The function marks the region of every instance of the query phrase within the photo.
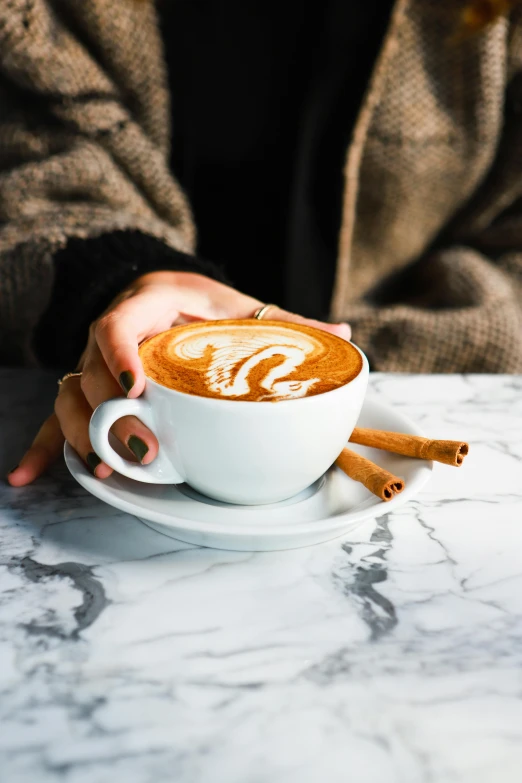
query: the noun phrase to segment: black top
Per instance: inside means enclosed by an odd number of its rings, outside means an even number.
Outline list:
[[[73,239],[55,257],[56,275],[52,298],[35,337],[36,354],[44,363],[73,367],[85,345],[88,327],[120,290],[144,272],[160,269],[191,269],[225,279],[246,293],[312,317],[327,318],[334,277],[342,199],[344,158],[356,117],[388,21],[392,0],[325,0],[307,3],[290,0],[278,4],[270,0],[160,0],[159,5],[172,97],[172,168],[192,202],[198,233],[198,258],[191,258],[137,232],[118,232],[87,240]],[[65,344],[62,323],[68,323],[68,340]],[[201,261],[201,257],[217,262],[213,266]],[[72,285],[79,296],[70,296]]]
[[[198,250],[203,256],[220,261],[236,287],[264,301],[273,301],[309,316],[327,317],[332,289],[340,221],[343,185],[342,170],[350,135],[389,14],[391,0],[325,0],[303,4],[302,0],[227,0],[226,4],[211,0],[165,0],[160,5],[172,96],[172,168],[192,202],[199,237]]]

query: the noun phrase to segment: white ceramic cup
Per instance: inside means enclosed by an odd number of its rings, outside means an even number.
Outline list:
[[[318,395],[277,402],[256,402],[209,398],[180,392],[163,386],[148,378],[144,394],[138,399],[114,399],[100,405],[92,415],[89,432],[92,446],[101,459],[119,473],[138,481],[161,484],[186,483],[205,495],[224,502],[247,505],[268,504],[286,499],[302,491],[319,478],[333,463],[345,445],[357,421],[365,395],[369,371],[367,359],[357,347],[363,359],[362,369],[356,377],[341,387]],[[109,430],[117,419],[134,414],[157,435],[160,446],[159,454],[151,464],[144,466],[125,460],[109,445]]]

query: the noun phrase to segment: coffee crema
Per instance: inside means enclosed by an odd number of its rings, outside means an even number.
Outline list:
[[[226,320],[194,323],[172,328],[149,339],[140,346],[139,351],[146,375],[165,387],[192,395],[230,400],[274,402],[312,396],[330,391],[345,384],[357,376],[362,368],[362,357],[355,347],[341,338],[307,326],[267,320],[258,321],[250,320]]]

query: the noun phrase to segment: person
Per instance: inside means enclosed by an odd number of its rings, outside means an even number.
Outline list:
[[[72,370],[60,386],[54,412],[8,480],[15,487],[34,481],[61,451],[64,435],[100,479],[112,472],[91,450],[87,426],[93,407],[117,394],[140,395],[145,382],[137,351],[139,341],[174,324],[196,319],[248,318],[265,303],[276,302],[269,317],[310,323],[348,338],[351,331],[375,370],[417,372],[520,372],[522,368],[522,179],[519,174],[522,145],[522,7],[516,0],[477,0],[468,4],[445,0],[326,0],[322,3],[189,0],[61,0],[12,1],[0,5],[0,359],[7,364],[35,364]],[[157,454],[157,439],[136,419],[123,419],[114,430],[144,464]]]

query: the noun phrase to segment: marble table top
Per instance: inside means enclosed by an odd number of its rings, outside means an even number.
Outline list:
[[[372,376],[373,393],[407,413],[434,437],[464,438],[470,441],[471,451],[462,470],[437,465],[430,483],[418,497],[396,511],[364,524],[348,536],[320,546],[284,552],[252,554],[195,548],[155,533],[133,518],[89,496],[69,475],[62,463],[31,487],[19,491],[0,484],[0,772],[1,783],[164,783],[489,783],[522,781],[522,376]],[[0,371],[0,466],[4,472],[15,463],[53,396],[55,377],[35,371],[5,370]]]

